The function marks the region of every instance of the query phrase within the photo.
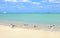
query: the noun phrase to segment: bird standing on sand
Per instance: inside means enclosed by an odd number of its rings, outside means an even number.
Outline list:
[[[39,26],[34,25],[34,28],[37,28]]]
[[[9,24],[13,26],[10,28],[14,28],[16,26],[12,24]]]
[[[49,29],[54,29],[54,26],[56,25],[52,25],[52,27],[51,25]]]

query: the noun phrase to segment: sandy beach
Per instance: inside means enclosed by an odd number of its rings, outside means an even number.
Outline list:
[[[5,23],[0,23],[0,38],[60,38],[60,32],[58,31],[46,31],[42,29],[38,29],[38,30],[31,28],[33,29],[27,29],[30,27],[26,28],[28,27],[25,28],[21,27],[20,28],[16,27],[15,28],[11,28],[11,26],[7,26],[8,24],[9,23],[3,24]]]

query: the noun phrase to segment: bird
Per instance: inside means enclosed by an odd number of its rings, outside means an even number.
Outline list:
[[[54,26],[56,25],[53,25],[48,28],[50,29],[54,29]]]

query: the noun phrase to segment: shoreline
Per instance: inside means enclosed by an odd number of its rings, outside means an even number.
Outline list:
[[[35,28],[42,28],[43,27],[44,29],[44,25],[41,26],[41,24],[36,24],[26,23],[13,21],[7,21],[9,20],[5,21],[7,20],[3,21],[0,21],[0,25],[1,24],[9,26],[12,24],[16,26],[17,27],[25,27],[34,28],[35,25]]]
[[[30,23],[20,23],[20,22],[13,22],[13,21],[0,21],[0,25],[5,25],[5,26],[8,26],[12,28],[12,25],[14,25],[14,28],[34,29],[34,30],[45,30],[45,31],[51,31],[52,30],[52,31],[60,31],[60,26],[55,26],[54,29],[49,29],[50,26],[41,25],[39,26],[40,25],[30,24]],[[11,25],[11,24],[13,24]]]
[[[34,24],[28,24],[28,22],[26,26],[25,23],[19,23],[13,22],[15,23],[9,22],[0,22],[0,38],[60,38],[60,31],[58,31],[55,29],[56,30],[52,29],[48,29],[49,26],[45,27],[47,26],[39,26],[37,27],[32,25],[36,25]],[[15,25],[17,26],[12,26]],[[58,29],[60,29],[59,27]],[[39,27],[39,28],[38,29],[38,27]],[[55,28],[56,28],[56,27],[55,26]]]

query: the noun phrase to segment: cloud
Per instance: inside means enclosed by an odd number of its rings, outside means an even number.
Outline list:
[[[11,5],[6,8],[11,7],[14,9],[14,8],[19,9],[32,9],[30,8],[34,9],[37,8],[35,9],[45,8],[44,4],[43,6],[41,2],[47,2],[47,0],[43,0],[38,2],[35,1],[34,3],[32,0],[5,0],[5,2],[15,2],[13,3],[17,2],[19,2],[14,5]],[[19,4],[18,5],[18,3],[19,3]],[[20,5],[20,3],[21,3],[21,4]]]
[[[21,0],[21,2],[30,2],[30,0]]]
[[[46,7],[51,8],[60,8],[60,5],[49,5]]]
[[[3,0],[6,2],[17,2],[17,0]]]
[[[32,2],[33,5],[40,5],[40,2]]]
[[[17,2],[21,3],[25,3],[35,5],[40,5],[40,2],[34,2],[30,0],[5,0],[5,2],[10,2],[17,3],[15,2],[19,3]]]
[[[30,0],[3,0],[6,2],[30,2]]]
[[[42,0],[39,2],[48,2],[48,0]]]
[[[45,8],[42,6],[40,6],[40,8]]]
[[[60,0],[47,0],[51,3],[60,3]]]
[[[44,2],[51,3],[60,3],[60,0],[41,0],[40,2],[46,3]]]

